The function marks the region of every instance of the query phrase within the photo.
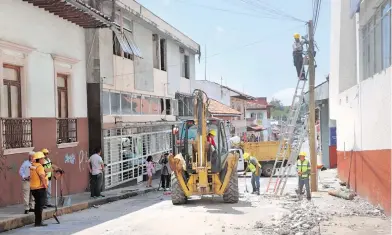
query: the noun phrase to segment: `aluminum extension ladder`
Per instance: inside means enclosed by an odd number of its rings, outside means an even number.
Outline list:
[[[277,194],[282,195],[287,182],[289,175],[290,177],[291,170],[293,166],[296,166],[297,160],[297,158],[300,152],[306,136],[308,135],[308,121],[309,115],[307,114],[303,116],[302,115],[301,122],[300,126],[298,129],[299,133],[298,138],[298,143],[295,147],[291,149],[291,152],[288,160],[285,166],[281,165],[277,179],[278,182],[274,193]]]
[[[289,119],[286,124],[283,129],[282,127],[282,132],[280,138],[278,151],[275,160],[274,164],[268,184],[267,183],[266,193],[268,193],[272,190],[275,194],[279,180],[280,182],[280,177],[274,178],[274,176],[277,172],[278,168],[282,168],[287,158],[287,154],[293,139],[294,131],[297,125],[296,125],[302,105],[304,98],[304,90],[307,80],[308,74],[308,70],[305,75],[305,79],[298,79],[296,88],[295,92],[289,112]],[[304,72],[305,68],[303,64],[301,74]]]

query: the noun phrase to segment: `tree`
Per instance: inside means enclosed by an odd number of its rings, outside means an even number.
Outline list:
[[[280,100],[273,98],[270,102],[269,104],[272,106],[271,109],[271,114],[272,118],[276,119],[280,119],[282,117],[283,120],[287,120],[287,118],[289,111],[289,106],[284,106],[282,102]]]

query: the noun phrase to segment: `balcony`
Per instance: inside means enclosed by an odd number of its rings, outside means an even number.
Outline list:
[[[69,147],[73,147],[77,145],[77,119],[67,118],[60,118],[62,119],[57,119],[57,143],[59,148]]]
[[[20,149],[31,148],[33,147],[32,140],[32,123],[31,119],[21,118],[0,118],[1,142],[1,146],[4,151],[12,149]]]

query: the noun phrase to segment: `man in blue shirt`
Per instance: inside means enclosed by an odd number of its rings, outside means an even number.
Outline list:
[[[27,214],[30,212],[34,212],[34,199],[31,193],[30,188],[30,168],[32,164],[34,152],[30,152],[29,155],[29,159],[24,161],[21,166],[19,170],[19,175],[21,176],[22,182],[22,189],[24,205],[24,209],[25,209],[24,213]]]

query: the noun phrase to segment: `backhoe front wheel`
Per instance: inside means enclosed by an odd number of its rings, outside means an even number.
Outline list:
[[[233,170],[228,186],[226,191],[223,195],[223,199],[225,203],[238,203],[239,199],[239,195],[238,180],[238,175],[236,169],[233,169]]]
[[[178,205],[185,204],[187,200],[187,198],[184,193],[176,176],[174,172],[171,175],[171,194],[172,204],[174,205]]]

